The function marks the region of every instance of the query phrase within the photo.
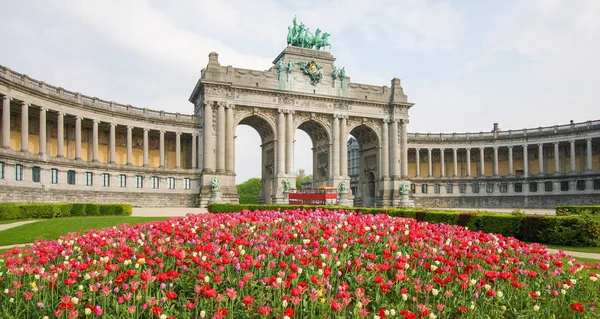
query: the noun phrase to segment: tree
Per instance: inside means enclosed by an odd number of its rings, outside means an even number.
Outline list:
[[[240,184],[236,185],[238,191],[239,199],[240,204],[258,204],[258,196],[259,196],[261,180],[258,178],[252,178]]]
[[[298,189],[302,188],[302,183],[311,182],[312,180],[312,175],[305,175],[305,173],[304,169],[300,169],[297,175],[296,180],[296,188]]]

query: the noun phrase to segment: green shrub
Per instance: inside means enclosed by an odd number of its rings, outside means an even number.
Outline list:
[[[82,203],[76,203],[72,205],[71,216],[85,216],[86,212],[86,205],[88,204]]]
[[[132,211],[131,205],[125,204],[113,204],[63,203],[0,203],[0,220],[21,219],[25,219],[29,218],[36,219],[45,219],[57,217],[81,216],[108,215],[131,215]]]
[[[22,218],[24,217],[20,217],[21,213],[20,212],[20,208],[16,205],[18,204],[9,203],[5,203],[7,204],[0,204],[0,220],[9,220]]]
[[[424,221],[432,223],[440,223],[452,225],[457,225],[460,213],[451,211],[443,212],[445,211],[433,211],[424,213]]]
[[[594,205],[590,206],[557,206],[555,209],[556,215],[560,216],[575,215],[600,215],[600,205]]]
[[[100,214],[100,208],[99,204],[92,203],[88,203],[85,207],[85,214],[88,216],[99,216]]]

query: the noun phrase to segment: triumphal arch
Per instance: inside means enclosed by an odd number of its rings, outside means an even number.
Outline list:
[[[356,203],[365,206],[400,206],[401,190],[406,194],[407,164],[407,136],[408,112],[413,105],[404,93],[399,78],[392,78],[390,87],[353,83],[343,67],[335,64],[335,57],[325,49],[329,47],[329,34],[318,29],[313,33],[303,24],[297,24],[295,19],[289,30],[287,40],[288,46],[275,58],[271,67],[265,71],[253,70],[221,65],[217,52],[210,53],[208,62],[189,99],[195,106],[195,113],[200,120],[201,136],[199,143],[202,149],[199,206],[207,206],[216,180],[219,184],[223,202],[238,203],[238,197],[235,185],[235,156],[245,156],[235,151],[235,130],[238,125],[249,125],[259,133],[262,141],[261,185],[259,203],[286,203],[286,188],[295,184],[294,159],[294,137],[297,129],[305,131],[312,139],[313,187],[329,186],[349,189],[347,140],[350,134],[357,139],[360,149],[360,182],[363,190],[361,198],[356,198]],[[353,194],[340,198],[341,205],[352,205]]]

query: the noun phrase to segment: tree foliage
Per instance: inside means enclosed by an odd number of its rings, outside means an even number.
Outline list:
[[[236,185],[238,191],[239,199],[240,204],[258,204],[258,199],[260,188],[261,183],[259,178],[252,178],[240,184]]]

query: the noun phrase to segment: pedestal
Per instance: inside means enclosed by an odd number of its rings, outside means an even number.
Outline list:
[[[208,204],[214,204],[223,203],[221,190],[213,190],[215,189],[211,190],[211,194]]]
[[[343,206],[352,207],[353,205],[353,196],[349,194],[347,190],[340,192],[338,196],[338,206]]]

